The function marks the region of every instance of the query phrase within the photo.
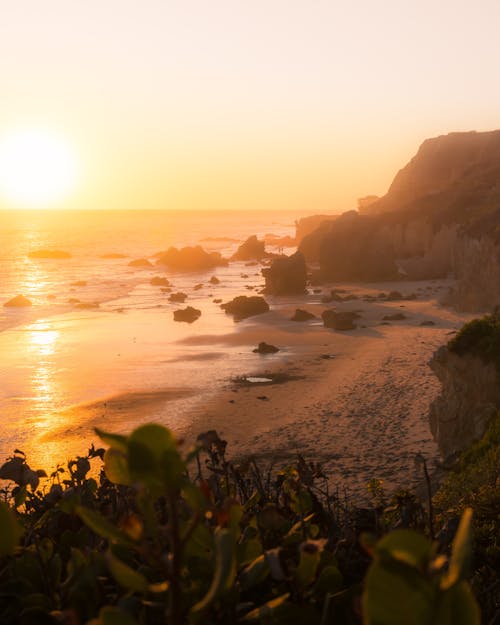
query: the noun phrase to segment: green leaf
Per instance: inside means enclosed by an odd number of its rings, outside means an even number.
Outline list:
[[[446,590],[466,577],[469,569],[472,553],[472,508],[466,508],[462,515],[458,529],[453,542],[448,572],[443,578],[441,582],[441,588]]]
[[[111,448],[116,449],[124,453],[126,452],[127,448],[127,437],[122,435],[115,434],[106,432],[98,428],[93,429],[101,439],[101,440]]]
[[[172,433],[166,428],[157,424],[146,424],[133,431],[129,438],[129,444],[138,444],[145,447],[151,454],[156,461],[160,461],[165,451],[170,449],[176,450],[176,442]]]
[[[377,544],[375,549],[376,553],[380,554],[384,553],[388,554],[393,558],[421,570],[425,570],[434,552],[434,547],[432,543],[422,535],[410,530],[394,530],[382,538]]]
[[[101,608],[98,621],[99,625],[137,625],[137,621],[128,613],[124,612],[118,608],[109,606]]]
[[[297,582],[300,588],[303,589],[310,585],[316,579],[316,572],[320,561],[321,553],[325,540],[320,541],[307,541],[301,544],[300,549],[300,557],[299,564],[294,575]]]
[[[243,589],[248,589],[260,583],[266,579],[270,573],[269,565],[263,553],[250,563],[240,574],[240,582]]]
[[[149,588],[149,582],[142,574],[134,570],[109,552],[106,555],[106,562],[111,573],[117,582],[126,589],[135,592],[146,593]]]
[[[13,554],[23,533],[22,527],[16,518],[13,512],[7,504],[0,502],[0,556],[11,555]]]
[[[193,620],[197,620],[206,609],[222,594],[232,588],[236,574],[236,552],[233,538],[230,531],[226,529],[217,528],[214,534],[215,542],[215,571],[212,583],[205,597],[192,608],[190,613]]]
[[[314,594],[320,597],[324,596],[328,593],[334,593],[342,589],[343,579],[342,575],[337,567],[333,565],[329,565],[324,568],[319,575],[313,589]]]
[[[364,620],[365,625],[433,625],[433,620],[436,592],[434,588],[415,567],[402,561],[386,557],[382,559],[377,557],[370,567],[365,580],[365,587],[362,600]]]
[[[125,453],[115,447],[111,447],[104,453],[104,467],[106,475],[110,481],[116,484],[127,485],[131,485],[132,481],[129,473],[127,457]]]
[[[132,544],[130,539],[120,530],[114,525],[108,521],[97,512],[84,507],[78,504],[75,508],[76,513],[89,528],[97,534],[111,541],[126,545]]]
[[[244,615],[241,619],[241,622],[264,621],[275,613],[280,607],[285,605],[291,593],[287,593],[267,602]]]
[[[479,608],[467,582],[462,581],[456,584],[442,594],[436,619],[434,625],[480,625],[481,618]]]

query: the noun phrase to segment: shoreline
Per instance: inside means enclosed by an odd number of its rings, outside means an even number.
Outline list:
[[[107,392],[99,394],[97,383],[89,400],[64,405],[47,415],[46,429],[38,427],[37,442],[43,446],[47,459],[65,450],[84,455],[91,443],[99,444],[92,427],[125,433],[144,422],[157,421],[171,428],[188,446],[205,430],[214,429],[228,442],[228,457],[235,460],[251,455],[266,464],[293,461],[299,453],[308,461],[321,462],[328,477],[360,502],[367,498],[366,482],[373,478],[382,479],[388,493],[399,487],[417,488],[422,481],[414,466],[414,455],[422,452],[431,471],[440,459],[427,422],[428,405],[439,391],[439,384],[426,363],[435,350],[449,339],[451,334],[472,317],[441,306],[437,300],[451,281],[441,280],[414,283],[336,284],[331,287],[342,288],[358,298],[344,302],[321,303],[321,293],[289,297],[268,297],[272,311],[233,325],[227,324],[224,333],[210,331],[216,326],[200,324],[191,329],[181,326],[170,357],[157,345],[153,351],[133,353],[144,363],[147,384],[130,366],[124,369],[123,358],[109,358],[108,364],[99,363],[114,380]],[[320,315],[323,310],[334,307],[338,310],[360,310],[359,328],[345,333],[324,328]],[[366,295],[396,289],[407,294],[418,289],[418,299],[395,301],[365,301]],[[234,378],[281,374],[281,383],[242,384]],[[252,351],[261,340],[276,345],[281,351],[272,355],[256,355]],[[124,328],[134,320],[143,322],[146,338],[151,336],[146,313],[132,317],[119,316]],[[306,323],[289,321],[298,306],[318,316]],[[118,323],[110,314],[108,323],[102,316],[100,330],[103,335]],[[401,311],[407,319],[388,323],[383,316]],[[89,371],[97,364],[96,355],[90,353],[87,365],[79,363]],[[115,327],[116,346],[127,338]],[[212,363],[220,376],[211,386]],[[86,328],[72,328],[78,338]],[[125,388],[116,386],[123,372]],[[167,375],[174,369],[179,378]],[[425,320],[436,325],[420,326]],[[89,328],[96,318],[89,317]],[[323,285],[323,294],[331,288]]]

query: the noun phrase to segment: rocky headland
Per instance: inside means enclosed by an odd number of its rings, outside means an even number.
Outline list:
[[[457,279],[456,286],[448,299],[449,303],[464,311],[491,310],[500,303],[500,131],[453,133],[424,141],[414,158],[397,174],[386,195],[369,203],[361,212],[350,211],[335,219],[319,216],[317,221],[311,220],[297,231],[299,247],[308,262],[318,262],[322,279],[366,281],[400,279],[418,280],[443,278],[452,275]],[[308,224],[315,224],[316,228],[304,235]]]

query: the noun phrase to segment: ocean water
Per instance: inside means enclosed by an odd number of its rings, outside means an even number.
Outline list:
[[[138,269],[128,266],[130,259],[147,258],[154,262],[154,255],[172,246],[201,245],[208,251],[217,251],[228,258],[249,235],[295,236],[294,220],[312,213],[253,211],[244,212],[112,211],[31,211],[0,212],[0,300],[2,304],[21,293],[34,303],[28,308],[0,308],[0,462],[19,447],[28,454],[31,464],[48,468],[86,450],[96,425],[125,433],[144,418],[141,413],[114,410],[111,417],[104,404],[88,410],[77,407],[125,393],[174,393],[167,402],[151,402],[146,420],[158,420],[175,429],[185,429],[206,395],[216,393],[232,377],[253,370],[255,355],[223,340],[228,334],[238,332],[238,326],[213,300],[228,300],[237,295],[256,293],[263,284],[260,267],[237,262],[203,273],[171,273],[162,268]],[[151,276],[164,275],[172,282],[175,289],[189,294],[184,305],[169,303],[167,294],[149,284]],[[173,309],[190,305],[202,310],[202,317],[193,324],[173,322]],[[38,249],[62,250],[72,254],[68,259],[32,259],[27,254]],[[94,309],[81,309],[68,300],[100,304]],[[127,258],[109,259],[103,255],[121,253]],[[216,274],[221,284],[211,285],[208,278]]]

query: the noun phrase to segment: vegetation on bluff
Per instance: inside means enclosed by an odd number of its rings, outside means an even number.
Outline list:
[[[372,509],[354,509],[330,487],[319,466],[299,458],[296,465],[277,471],[261,471],[253,461],[237,466],[226,459],[226,444],[212,430],[199,437],[197,448],[184,453],[169,430],[153,424],[140,427],[127,437],[98,431],[108,450],[90,448],[88,455],[59,468],[49,477],[30,468],[20,450],[0,468],[0,476],[16,485],[3,491],[5,500],[0,506],[0,621],[6,625],[57,624],[119,625],[275,623],[398,625],[404,622],[426,625],[478,625],[480,614],[466,579],[471,552],[471,509],[465,510],[454,538],[439,544],[423,534],[434,534],[432,519],[416,497],[400,491],[384,508],[380,483],[370,485],[378,506]],[[92,463],[104,458],[104,469],[97,480],[89,476]]]
[[[471,354],[480,357],[483,361],[493,363],[497,368],[500,375],[500,308],[497,308],[493,313],[467,323],[448,344],[448,348],[453,352],[459,355]]]

